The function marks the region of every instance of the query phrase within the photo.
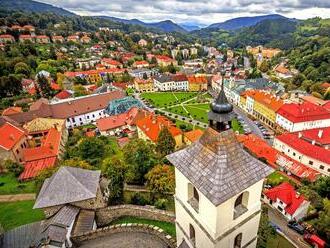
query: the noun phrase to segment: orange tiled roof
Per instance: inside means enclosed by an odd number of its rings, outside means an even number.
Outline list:
[[[204,133],[203,131],[199,129],[197,129],[187,132],[185,132],[184,135],[186,138],[192,142],[194,142],[200,138],[203,134]]]
[[[196,76],[192,75],[194,76],[187,76],[188,80],[189,83],[192,84],[202,84],[207,83],[207,81],[206,77],[202,76]]]
[[[2,112],[2,116],[6,116],[22,112],[22,108],[20,107],[10,107],[6,109]]]
[[[0,127],[0,138],[1,136],[0,143],[0,147],[5,148],[3,149],[8,150],[12,149],[13,146],[22,139],[25,134],[25,132],[23,129],[19,128],[8,122],[5,123],[5,124]]]
[[[254,99],[256,101],[262,104],[276,112],[278,110],[283,106],[284,102],[280,99],[273,95],[267,92],[256,90],[249,90],[245,92],[245,95],[250,97]]]
[[[169,130],[173,137],[182,134],[182,131],[173,124],[170,120],[165,117],[160,115],[156,115],[152,113],[151,113],[142,118],[137,121],[136,125],[148,136],[151,141],[156,142],[157,142],[158,136],[162,128],[162,127],[166,126]]]

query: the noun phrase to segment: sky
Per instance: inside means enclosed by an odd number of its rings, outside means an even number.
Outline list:
[[[127,19],[139,19],[146,22],[155,22],[165,20],[171,20],[177,23],[191,23],[201,25],[208,25],[213,23],[222,22],[229,19],[238,17],[271,14],[280,14],[290,18],[305,19],[312,17],[319,16],[323,18],[330,18],[330,0],[36,0],[38,1],[51,4],[63,8],[80,15],[104,15]]]

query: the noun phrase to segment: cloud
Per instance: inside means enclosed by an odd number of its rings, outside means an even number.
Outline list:
[[[128,19],[136,18],[148,22],[153,22],[169,19],[179,23],[185,22],[203,24],[209,24],[226,20],[232,18],[243,16],[247,16],[277,13],[292,17],[303,19],[315,16],[320,16],[326,18],[330,18],[330,0],[110,0],[38,0],[43,2],[52,4],[69,10],[75,13],[85,15],[105,15]]]

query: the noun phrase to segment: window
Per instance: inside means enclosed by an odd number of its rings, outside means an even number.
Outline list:
[[[16,153],[19,154],[19,150],[17,149],[16,148]]]
[[[242,238],[242,233],[240,233],[235,237],[234,244],[234,248],[241,248]]]
[[[295,154],[297,153],[293,152],[293,156],[297,155]]]
[[[324,170],[325,167],[322,165],[321,164],[319,168],[323,170]]]
[[[313,165],[313,161],[309,161],[309,165]]]
[[[191,225],[193,224],[189,224],[189,237],[194,246],[195,246],[195,237],[196,239],[195,234],[195,230],[193,226]]]
[[[195,211],[198,212],[199,210],[199,194],[196,188],[190,183],[188,183],[188,202]]]
[[[236,199],[234,205],[234,219],[238,218],[240,216],[246,212],[247,212],[248,209],[247,208],[248,202],[249,192],[242,192]]]

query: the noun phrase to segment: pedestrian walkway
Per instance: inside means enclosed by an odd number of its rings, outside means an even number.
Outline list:
[[[36,194],[32,193],[28,193],[30,194],[21,194],[5,195],[0,195],[0,202],[9,202],[22,201],[31,200],[35,200],[36,196]]]

